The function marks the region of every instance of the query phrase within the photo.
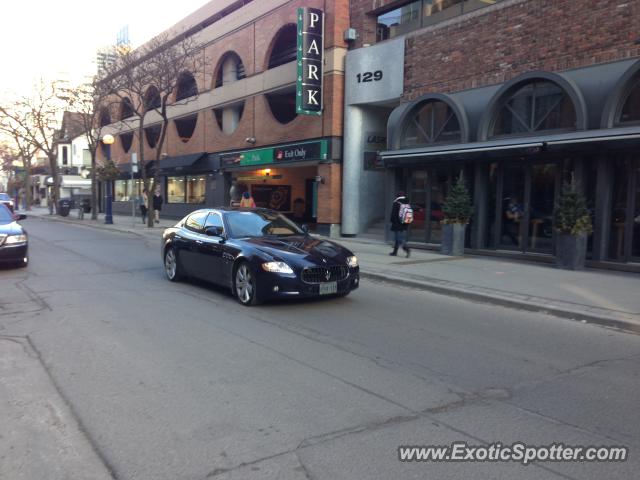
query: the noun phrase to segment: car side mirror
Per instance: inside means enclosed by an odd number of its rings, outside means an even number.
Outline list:
[[[301,229],[304,233],[305,235],[309,235],[309,229],[308,225],[304,224],[301,227]]]
[[[223,234],[223,228],[219,226],[210,226],[205,229],[205,234],[209,236],[222,236]]]
[[[27,215],[23,214],[15,214],[14,217],[15,220],[18,221],[25,220],[27,217]]]

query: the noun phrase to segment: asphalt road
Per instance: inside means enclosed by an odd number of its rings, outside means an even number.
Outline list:
[[[525,479],[636,479],[640,466],[640,337],[543,315],[478,304],[405,288],[363,281],[360,289],[347,298],[241,307],[226,291],[203,283],[170,283],[163,278],[158,241],[125,234],[33,219],[24,222],[29,232],[31,261],[27,270],[0,269],[0,336],[27,339],[85,437],[113,477],[120,479],[459,479],[512,478]],[[475,446],[498,441],[505,445],[520,441],[530,445],[621,445],[630,447],[630,460],[610,463],[547,462],[524,466],[514,462],[447,463],[398,461],[398,445],[446,445],[458,440]]]

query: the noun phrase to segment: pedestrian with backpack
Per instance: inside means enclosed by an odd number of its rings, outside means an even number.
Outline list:
[[[405,252],[408,259],[410,255],[410,250],[407,244],[407,230],[408,226],[413,220],[413,211],[403,191],[399,191],[397,194],[392,206],[390,219],[391,223],[391,229],[394,233],[394,246],[393,251],[388,255],[396,256],[400,245]]]

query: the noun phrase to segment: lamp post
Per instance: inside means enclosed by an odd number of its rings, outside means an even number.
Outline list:
[[[105,224],[113,224],[112,211],[112,187],[111,180],[106,180],[106,194],[105,199],[106,203],[105,208]],[[102,141],[105,146],[105,151],[108,163],[111,161],[111,154],[110,149],[115,140],[112,134],[107,134],[102,137]]]

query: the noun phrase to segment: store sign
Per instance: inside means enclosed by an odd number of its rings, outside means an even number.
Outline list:
[[[281,163],[294,161],[313,160],[324,160],[328,158],[328,151],[329,145],[327,140],[321,140],[321,141],[293,144],[269,148],[259,149],[222,155],[220,157],[221,167],[228,167],[249,166],[269,164],[276,162]]]
[[[306,115],[322,115],[323,96],[323,65],[324,45],[323,41],[324,27],[324,14],[322,10],[311,8],[298,8],[297,13],[297,71],[296,94],[296,113]]]
[[[364,170],[384,170],[384,164],[379,152],[387,149],[387,138],[385,132],[366,132],[364,142],[365,145],[364,150]]]
[[[327,141],[321,141],[311,143],[297,144],[274,148],[274,158],[275,162],[298,161],[313,159],[327,159]]]
[[[394,100],[402,96],[404,84],[404,37],[387,41],[365,48],[354,49],[347,52],[345,74],[345,99],[347,105],[362,104]]]

